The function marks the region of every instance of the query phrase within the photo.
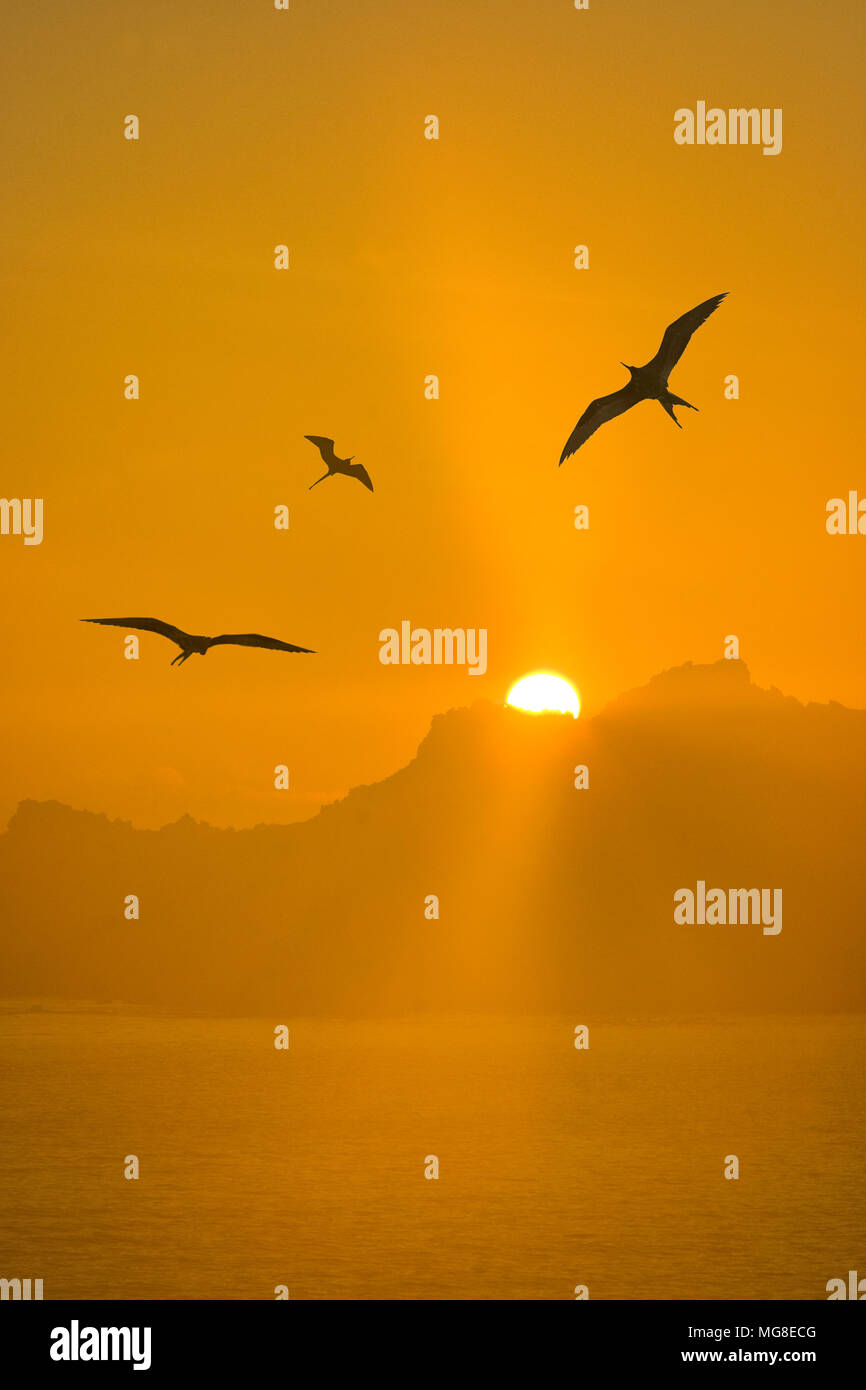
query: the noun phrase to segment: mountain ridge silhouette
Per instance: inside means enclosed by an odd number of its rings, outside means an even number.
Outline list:
[[[576,1023],[616,1011],[760,1012],[857,1010],[864,1007],[863,888],[857,827],[863,823],[866,711],[811,704],[754,685],[742,662],[671,668],[587,719],[554,714],[534,715],[482,701],[435,716],[412,761],[379,782],[355,788],[307,821],[223,831],[186,816],[156,831],[52,802],[22,801],[0,841],[0,868],[9,942],[1,993],[10,997],[91,999],[182,1011],[266,1015],[391,1015],[424,1012],[575,1012]],[[783,889],[783,930],[765,937],[760,926],[681,926],[673,922],[673,893],[701,879],[710,887]],[[126,921],[122,908],[129,893],[140,897],[140,920]],[[589,788],[574,789],[574,768],[588,766]],[[426,899],[438,895],[439,919],[425,917]]]

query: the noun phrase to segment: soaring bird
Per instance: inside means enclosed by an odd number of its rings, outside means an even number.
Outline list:
[[[706,320],[726,296],[726,291],[711,298],[684,314],[668,326],[656,355],[645,366],[637,367],[622,363],[630,373],[630,382],[618,391],[592,401],[580,418],[562,452],[560,465],[582,445],[599,427],[643,400],[657,400],[681,429],[673,408],[677,405],[697,410],[695,406],[670,392],[667,387],[668,377],[683,353],[692,335]]]
[[[193,654],[206,655],[211,646],[230,644],[263,648],[288,652],[314,654],[311,650],[283,642],[278,639],[253,633],[241,634],[225,634],[213,637],[187,633],[158,619],[144,617],[118,618],[88,618],[81,621],[153,632],[168,638],[182,649],[180,654],[174,658],[170,664],[183,664]]]
[[[355,478],[372,492],[373,484],[367,471],[363,466],[352,463],[353,455],[346,459],[341,459],[336,456],[334,448],[334,440],[326,437],[308,435],[303,436],[316,446],[328,471],[313,483],[308,490],[327,478],[336,474],[341,474]]]

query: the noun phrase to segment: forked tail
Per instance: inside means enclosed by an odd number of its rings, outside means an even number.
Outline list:
[[[664,395],[658,398],[663,408],[678,427],[682,428],[676,417],[673,407],[677,405],[695,410],[699,409],[682,398],[666,390]]]

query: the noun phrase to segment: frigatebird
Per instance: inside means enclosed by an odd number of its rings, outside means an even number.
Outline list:
[[[143,617],[126,618],[90,618],[80,620],[103,625],[111,625],[153,632],[168,638],[182,649],[180,655],[174,658],[170,664],[183,664],[193,654],[206,655],[211,646],[229,644],[258,647],[295,653],[315,654],[312,650],[286,643],[277,639],[253,633],[241,634],[225,634],[212,637],[187,633],[158,619]]]
[[[355,478],[372,492],[373,484],[367,471],[363,466],[352,463],[354,456],[344,459],[338,458],[335,453],[333,439],[320,436],[305,435],[304,437],[316,446],[328,471],[313,483],[308,490],[327,478],[339,474]]]
[[[630,373],[630,382],[618,391],[592,401],[580,418],[562,452],[560,465],[571,455],[602,425],[644,400],[658,400],[680,429],[673,407],[677,405],[696,410],[695,406],[667,390],[668,377],[683,353],[692,335],[719,305],[728,292],[724,292],[711,298],[684,314],[666,328],[658,353],[641,368],[622,363]]]

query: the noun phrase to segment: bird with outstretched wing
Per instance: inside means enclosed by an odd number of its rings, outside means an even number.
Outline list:
[[[723,293],[712,297],[681,316],[666,328],[659,349],[653,358],[640,368],[623,363],[630,374],[630,382],[617,391],[592,401],[578,421],[561,454],[560,465],[581,447],[599,427],[644,400],[658,400],[677,426],[681,428],[674,411],[675,406],[698,409],[668,390],[668,377],[682,355],[696,329],[706,321],[727,295]]]
[[[328,471],[310,486],[309,490],[329,477],[340,474],[357,479],[372,492],[374,491],[370,477],[363,465],[353,464],[354,455],[344,460],[336,456],[333,439],[327,437],[314,435],[303,436],[317,448]]]
[[[227,644],[258,647],[295,653],[316,654],[312,650],[284,642],[278,639],[253,633],[241,634],[224,634],[213,637],[188,633],[159,619],[144,617],[123,617],[119,618],[87,618],[80,621],[104,625],[110,625],[134,630],[149,631],[167,638],[181,648],[181,653],[170,663],[182,665],[193,654],[206,655],[210,647]]]

